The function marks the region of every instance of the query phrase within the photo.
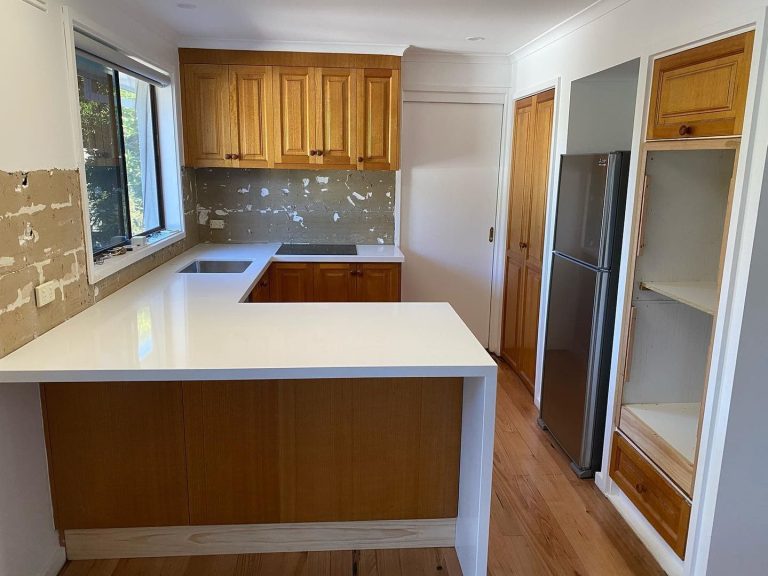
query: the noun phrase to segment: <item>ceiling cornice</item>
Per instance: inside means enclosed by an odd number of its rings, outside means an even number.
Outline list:
[[[342,43],[295,41],[268,41],[249,39],[223,39],[204,37],[182,37],[179,42],[179,47],[186,48],[216,49],[262,51],[291,52],[335,53],[350,54],[367,54],[401,56],[409,46],[405,45],[384,44]]]
[[[403,56],[403,62],[455,63],[474,64],[509,64],[509,58],[508,54],[498,53],[456,52],[427,50],[415,48],[409,48]]]
[[[533,39],[508,55],[514,62],[527,57],[613,11],[632,0],[597,0],[582,10]]]

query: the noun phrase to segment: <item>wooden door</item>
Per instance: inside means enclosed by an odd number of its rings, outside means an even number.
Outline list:
[[[369,170],[397,170],[399,165],[399,113],[400,99],[399,70],[376,69],[359,70],[357,107],[358,123],[358,168]]]
[[[185,165],[195,167],[227,167],[232,166],[230,144],[230,108],[228,67],[224,65],[202,64],[186,64],[183,69],[184,83],[184,116]]]
[[[96,382],[92,383],[57,383],[41,385],[48,451],[48,459],[56,528],[60,530],[75,529],[185,525],[189,523],[181,384],[177,382]]]
[[[230,129],[232,161],[233,167],[250,168],[272,167],[272,147],[273,143],[272,132],[272,69],[267,66],[229,66],[230,97]]]
[[[502,357],[509,362],[527,386],[533,391],[535,378],[544,235],[554,113],[554,90],[550,90],[516,102],[507,247],[507,256],[502,345]]]
[[[310,167],[314,165],[316,154],[316,133],[314,68],[306,67],[273,67],[273,111],[275,138],[275,167]]]
[[[356,300],[363,302],[400,302],[400,264],[382,263],[366,263],[357,265],[355,273],[356,279]]]
[[[313,288],[314,280],[312,263],[296,263],[278,262],[271,265],[269,271],[270,297],[272,302],[311,302],[313,298]]]
[[[318,164],[348,169],[354,169],[357,165],[357,125],[356,106],[357,102],[356,73],[353,69],[335,68],[316,68],[315,72],[316,114],[316,138],[317,152],[315,160]]]
[[[356,265],[346,263],[315,263],[313,267],[314,269],[314,300],[318,302],[351,302],[355,300],[355,278],[353,274]]]
[[[262,303],[271,301],[270,293],[269,272],[267,272],[260,278],[250,295],[249,301],[253,303]]]
[[[534,97],[530,97],[516,102],[513,135],[512,162],[510,184],[508,228],[506,258],[506,272],[501,355],[512,367],[517,369],[520,358],[521,339],[519,334],[521,297],[523,284],[523,273],[527,251],[524,242],[526,235],[526,223],[530,207],[531,159],[532,134],[535,121]]]
[[[647,139],[657,139],[740,135],[742,131],[754,36],[754,31],[724,39],[656,60],[654,68]]]

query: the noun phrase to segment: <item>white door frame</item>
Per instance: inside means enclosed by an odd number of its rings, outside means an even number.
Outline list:
[[[403,91],[402,102],[485,104],[497,104],[502,106],[501,144],[499,162],[499,172],[496,195],[496,207],[492,269],[489,332],[489,350],[494,353],[500,353],[501,330],[501,318],[504,287],[506,232],[507,217],[506,212],[507,192],[510,162],[509,157],[511,129],[509,120],[510,96],[510,90],[505,87],[460,87],[452,86],[450,91],[442,91],[433,89],[409,89]],[[400,172],[398,172],[395,208],[396,216],[396,242],[399,246],[400,199],[401,195]]]

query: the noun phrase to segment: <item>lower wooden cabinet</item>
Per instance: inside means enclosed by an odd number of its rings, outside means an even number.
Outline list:
[[[56,526],[60,529],[188,525],[189,518],[183,412],[182,388],[179,382],[99,382],[95,383],[58,383],[41,385],[48,454],[49,473]]]
[[[180,382],[43,383],[42,387],[51,485],[56,525],[59,530],[75,529],[258,523],[448,518],[457,516],[463,379],[459,378],[366,378],[362,379]]]
[[[267,287],[257,284],[250,297],[250,302],[399,302],[401,298],[401,265],[396,263],[299,263],[276,262],[271,265],[269,271],[265,275]]]
[[[684,559],[691,509],[691,505],[683,495],[638,451],[620,433],[614,432],[610,469],[610,476],[664,539],[680,557]]]

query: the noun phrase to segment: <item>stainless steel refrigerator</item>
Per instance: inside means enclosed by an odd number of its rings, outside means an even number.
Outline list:
[[[585,155],[562,155],[561,162],[546,330],[539,425],[548,429],[572,461],[571,466],[579,477],[589,477],[600,469],[611,358],[622,235],[626,202],[629,152],[613,152],[609,154]]]

